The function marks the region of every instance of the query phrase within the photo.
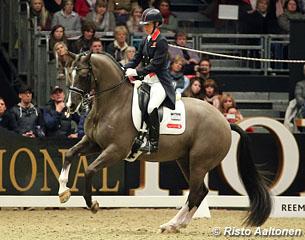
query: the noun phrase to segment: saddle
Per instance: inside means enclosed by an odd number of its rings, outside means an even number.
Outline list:
[[[133,98],[132,103],[132,117],[134,125],[138,132],[138,133],[133,143],[131,150],[125,159],[127,161],[135,161],[142,152],[138,149],[143,145],[145,145],[146,136],[147,132],[145,121],[148,116],[147,109],[150,97],[150,85],[142,81],[135,81],[134,88]],[[162,105],[158,108],[158,112],[160,124],[160,135],[164,134],[169,135],[182,134],[185,130],[185,109],[184,104],[179,98],[176,102],[176,107],[174,111]]]

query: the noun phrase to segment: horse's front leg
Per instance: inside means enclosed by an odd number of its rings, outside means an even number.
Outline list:
[[[70,189],[66,186],[68,181],[69,172],[71,165],[72,160],[74,156],[81,153],[92,152],[92,151],[96,152],[101,149],[94,143],[89,140],[87,136],[84,136],[78,143],[69,149],[65,156],[65,158],[61,172],[58,180],[59,182],[59,189],[58,191],[60,202],[63,203],[67,202],[71,196]]]
[[[97,201],[92,202],[92,178],[94,174],[100,170],[105,167],[108,167],[123,159],[125,157],[121,154],[123,153],[119,154],[119,148],[115,145],[113,144],[107,147],[106,147],[104,151],[91,163],[85,171],[85,187],[84,194],[83,196],[86,202],[87,207],[94,213],[98,212],[99,205]]]

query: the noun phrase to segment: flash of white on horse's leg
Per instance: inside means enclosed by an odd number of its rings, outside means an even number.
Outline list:
[[[179,224],[182,226],[179,226],[185,228],[190,222],[191,221],[193,216],[197,210],[199,208],[195,206],[185,215],[185,216],[181,223]]]
[[[71,166],[71,162],[70,164],[68,164],[66,168],[62,168],[60,175],[58,181],[59,179],[59,189],[58,194],[60,194],[67,190],[68,189],[70,189],[66,187],[66,185],[68,181],[69,171]]]
[[[177,229],[177,231],[180,227],[180,226],[186,217],[189,212],[189,208],[187,202],[172,219],[168,222],[160,226],[161,230],[169,230],[173,228],[173,227]]]

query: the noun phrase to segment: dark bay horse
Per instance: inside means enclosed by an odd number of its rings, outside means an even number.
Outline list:
[[[245,221],[246,224],[258,226],[266,221],[270,213],[272,206],[269,193],[263,179],[256,169],[248,149],[248,137],[243,130],[236,125],[230,125],[222,114],[213,106],[203,101],[192,98],[182,98],[186,111],[186,129],[184,133],[179,135],[160,135],[159,151],[150,155],[142,154],[138,159],[142,161],[154,161],[159,162],[171,160],[175,160],[181,169],[189,185],[189,194],[185,204],[173,219],[160,226],[162,232],[176,232],[181,228],[187,226],[198,207],[209,191],[204,183],[205,174],[218,165],[226,157],[231,145],[231,130],[238,132],[240,137],[238,169],[241,179],[248,194],[250,204],[248,217]],[[80,142],[71,148],[67,153],[59,179],[60,186],[59,193],[61,202],[66,202],[70,196],[70,192],[66,185],[73,156],[98,152],[99,156],[88,167],[85,171],[85,188],[84,197],[87,207],[96,212],[99,207],[97,201],[92,202],[92,176],[102,168],[107,167],[125,159],[129,152],[137,132],[133,124],[131,110],[133,87],[124,77],[124,72],[114,59],[107,54],[89,54],[85,56],[78,55],[73,64],[71,78],[72,85],[70,92],[73,96],[70,100],[69,107],[73,103],[78,104],[82,96],[90,92],[91,88],[95,88],[95,98],[93,106],[85,122],[85,135]]]

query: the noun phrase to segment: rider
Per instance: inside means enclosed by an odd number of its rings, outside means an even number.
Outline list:
[[[162,24],[162,17],[159,10],[152,8],[148,8],[143,13],[139,24],[144,25],[144,32],[148,35],[141,43],[138,51],[130,62],[125,65],[126,71],[126,75],[130,81],[133,81],[135,76],[144,77],[143,81],[148,83],[151,87],[150,94],[150,98],[147,109],[148,117],[146,123],[148,127],[148,141],[146,145],[140,149],[141,151],[152,152],[158,151],[159,133],[159,127],[158,108],[164,101],[164,106],[165,106],[171,109],[175,109],[175,92],[168,69],[168,43],[165,37],[160,34],[159,26]],[[134,69],[141,61],[143,68],[139,70]]]

